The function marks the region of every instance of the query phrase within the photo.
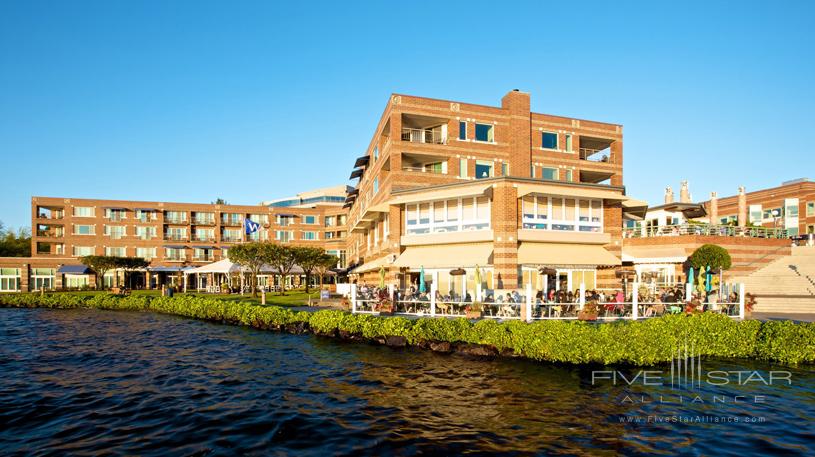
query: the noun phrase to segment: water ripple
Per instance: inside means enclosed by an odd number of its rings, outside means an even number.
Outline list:
[[[403,349],[345,343],[315,336],[278,334],[152,314],[79,310],[0,310],[0,450],[8,455],[236,455],[413,455],[417,454],[600,455],[815,455],[815,374],[809,368],[794,369],[794,386],[708,387],[694,393],[701,395],[765,394],[766,404],[720,404],[658,401],[677,396],[668,386],[591,385],[591,367],[575,367],[510,360],[491,361]],[[764,423],[625,423],[627,417],[707,416],[762,416]],[[705,360],[706,367],[724,370],[785,369],[759,363]]]

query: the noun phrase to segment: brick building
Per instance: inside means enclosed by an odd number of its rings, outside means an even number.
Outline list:
[[[367,283],[378,283],[380,269],[385,269],[387,283],[403,288],[418,282],[419,272],[425,270],[425,282],[436,282],[442,294],[474,292],[477,266],[483,288],[499,291],[521,288],[531,282],[535,288],[578,288],[581,282],[588,287],[619,288],[614,266],[620,265],[623,217],[644,214],[646,203],[627,198],[623,184],[623,133],[620,125],[530,112],[530,95],[516,90],[505,94],[499,107],[479,105],[394,94],[387,103],[365,155],[357,159],[350,177],[360,179],[358,186],[349,192],[345,207],[349,208],[348,256],[354,278]],[[465,275],[451,275],[450,269],[465,270]]]
[[[32,237],[32,258],[0,258],[0,291],[76,288],[94,284],[94,279],[77,259],[87,255],[101,255],[145,258],[151,265],[144,274],[135,275],[136,287],[157,287],[162,284],[176,284],[180,279],[180,272],[187,268],[203,265],[226,258],[229,247],[237,243],[260,240],[319,247],[345,261],[346,223],[347,211],[341,207],[348,186],[338,186],[253,205],[203,204],[40,197],[31,197]],[[257,231],[247,236],[244,229],[245,218],[261,225]],[[113,276],[105,278],[107,286],[114,281]]]

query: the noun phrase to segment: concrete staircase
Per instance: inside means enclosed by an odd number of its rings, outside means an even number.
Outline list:
[[[794,247],[791,255],[782,257],[771,262],[765,266],[745,276],[734,278],[734,283],[743,282],[747,292],[756,295],[756,305],[754,312],[762,313],[809,314],[815,314],[815,247]]]

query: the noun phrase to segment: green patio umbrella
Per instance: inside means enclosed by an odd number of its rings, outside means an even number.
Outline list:
[[[419,287],[419,291],[420,293],[424,293],[426,292],[425,273],[424,268],[422,265],[420,269]]]
[[[386,272],[383,265],[382,267],[381,265],[379,272],[379,288],[384,290],[385,286],[385,280]]]
[[[694,268],[691,266],[689,269],[688,275],[687,278],[687,282],[690,286],[691,290],[693,288],[694,274]]]
[[[710,266],[707,266],[705,282],[706,282],[705,287],[706,292],[710,293],[712,289],[712,276]]]

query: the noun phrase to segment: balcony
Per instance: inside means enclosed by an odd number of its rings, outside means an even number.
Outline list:
[[[410,142],[419,143],[445,144],[447,140],[440,129],[422,129],[402,128],[401,140]]]
[[[164,240],[171,241],[189,241],[189,237],[187,235],[171,234],[165,234],[164,239]]]
[[[180,255],[174,255],[170,256],[165,256],[165,261],[172,262],[185,262],[186,260],[186,256]]]
[[[215,225],[215,221],[214,217],[205,217],[197,216],[192,219],[193,226],[194,225]]]
[[[164,223],[167,224],[187,224],[187,221],[186,217],[178,216],[165,215],[164,219]]]
[[[59,210],[54,210],[46,208],[38,208],[37,215],[37,219],[55,220],[60,220],[64,218],[64,213],[61,209]]]
[[[686,224],[660,226],[656,227],[627,227],[623,229],[623,238],[644,238],[674,236],[685,236],[689,235],[706,236],[741,237],[779,239],[784,239],[788,238],[787,230],[783,229],[758,227],[742,227],[726,225],[719,225],[699,223],[684,223]]]
[[[193,237],[193,241],[214,243],[216,241],[214,237],[214,236],[194,235]]]
[[[598,163],[612,163],[611,147],[615,140],[582,136],[580,138],[579,159],[582,160]]]
[[[211,262],[215,261],[214,255],[204,255],[202,256],[193,256],[192,261],[195,262]]]
[[[402,114],[402,120],[401,141],[414,143],[435,144],[447,144],[447,126],[448,120],[443,118],[410,114]]]
[[[238,226],[242,225],[242,221],[240,218],[236,218],[222,217],[221,220],[221,225],[226,226]]]
[[[240,242],[242,241],[241,237],[237,236],[223,236],[221,239],[222,242]]]

